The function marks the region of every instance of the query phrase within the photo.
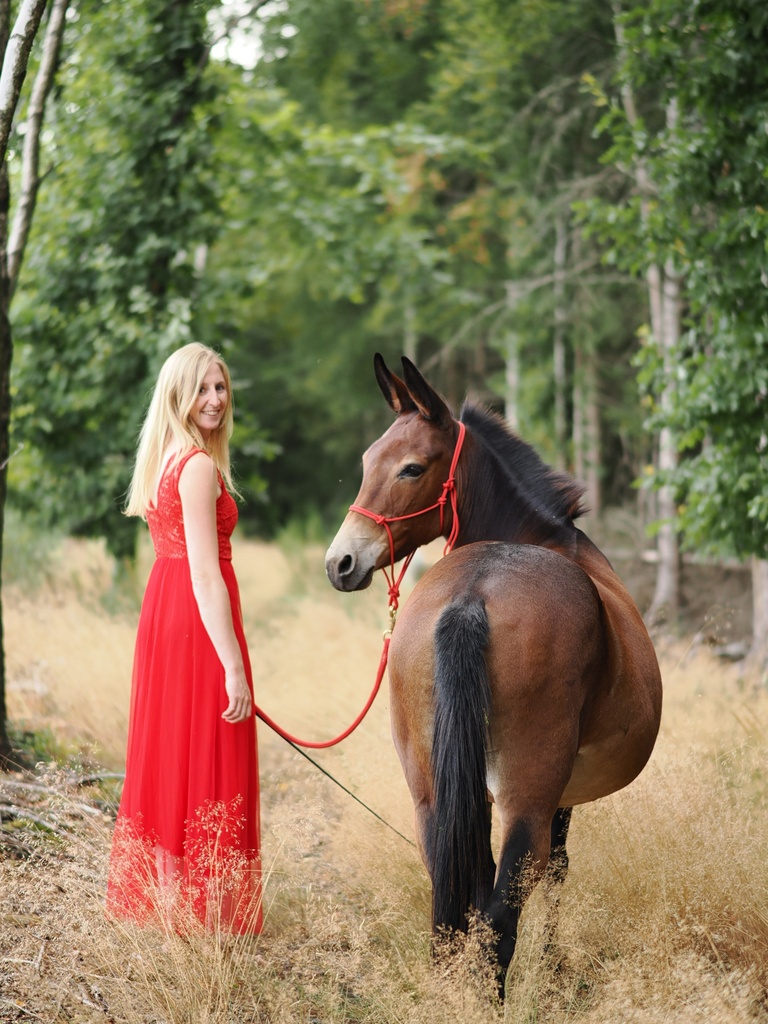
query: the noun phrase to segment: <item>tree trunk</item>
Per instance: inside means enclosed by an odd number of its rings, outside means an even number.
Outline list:
[[[22,169],[18,200],[8,242],[8,273],[11,299],[14,293],[27,242],[39,188],[39,164],[40,136],[47,98],[53,84],[66,21],[66,11],[70,0],[54,0],[46,28],[41,59],[25,114],[26,126],[22,156]]]
[[[23,0],[9,38],[4,39],[2,70],[0,74],[0,165],[4,165],[6,156],[8,142],[22,86],[26,75],[30,53],[47,0]]]
[[[404,353],[413,363],[417,363],[418,359],[417,346],[416,313],[414,304],[412,298],[409,297],[406,302],[404,313]]]
[[[4,235],[7,227],[8,188],[7,172],[4,162],[0,167],[0,311],[5,308],[6,316],[0,318],[0,574],[2,570],[3,558],[4,516],[7,485],[8,462],[10,457],[9,446],[10,394],[11,338],[7,316],[7,303],[2,300],[5,284],[7,288],[7,267],[5,257]],[[12,749],[7,730],[6,673],[4,650],[4,626],[2,596],[2,587],[0,584],[0,771],[10,764]],[[10,25],[10,0],[4,0],[0,5],[0,53],[4,54],[7,48]]]
[[[600,471],[601,457],[596,365],[593,353],[584,351],[581,346],[576,345],[574,351],[573,428],[574,476],[586,485],[585,503],[591,514],[597,516],[601,515],[601,498]]]
[[[17,217],[13,258],[9,258],[9,215],[10,199],[6,157],[8,140],[21,89],[26,74],[30,51],[45,7],[45,0],[24,0],[9,38],[9,3],[0,4],[0,51],[4,55],[0,77],[0,574],[2,569],[4,527],[8,472],[11,404],[10,380],[13,346],[9,312],[13,290],[20,269],[39,184],[38,164],[39,154],[39,137],[42,125],[45,102],[51,87],[62,39],[67,1],[55,0],[48,26],[40,65],[30,100],[23,156],[21,201]],[[6,671],[2,594],[0,586],[0,770],[15,763],[7,728]]]
[[[658,565],[655,591],[648,617],[651,622],[676,621],[679,611],[680,573],[679,568],[680,559],[676,520],[677,510],[671,485],[665,483],[658,491],[658,512],[660,523],[657,539]],[[673,398],[675,374],[675,351],[679,341],[681,316],[680,277],[669,260],[664,268],[661,302],[661,331],[660,340],[664,365],[665,384],[661,396],[662,411],[669,412]],[[658,462],[660,473],[667,475],[673,473],[678,463],[677,447],[671,428],[665,427],[660,431]]]
[[[556,450],[555,465],[561,471],[567,469],[567,442],[566,385],[567,381],[566,364],[566,328],[567,316],[565,302],[565,274],[567,254],[567,219],[562,213],[556,220],[556,237],[554,253],[554,326],[553,349],[553,371],[555,431]]]
[[[10,374],[12,358],[12,339],[9,318],[9,283],[6,245],[7,239],[9,195],[7,165],[3,162],[0,166],[0,468],[0,540],[0,570],[2,566],[5,508],[7,489],[11,403],[10,384]],[[0,586],[0,770],[7,768],[12,762],[12,749],[7,730],[6,679],[2,591]]]
[[[672,491],[669,485],[664,485],[657,491],[654,518],[661,523],[656,539],[657,561],[656,583],[651,605],[646,615],[648,621],[655,624],[676,619],[679,609],[679,591],[680,585],[678,540],[674,523],[676,512]],[[646,273],[651,329],[662,351],[665,384],[661,397],[662,408],[667,409],[670,403],[673,371],[668,331],[673,331],[676,341],[679,330],[679,318],[676,325],[673,313],[675,304],[667,301],[667,283],[659,264],[651,264]],[[673,435],[669,428],[662,428],[657,439],[657,468],[663,472],[673,471],[677,464],[677,453]]]
[[[602,492],[600,474],[602,459],[600,431],[600,424],[596,354],[591,350],[587,353],[586,366],[586,424],[585,445],[586,471],[584,479],[587,486],[586,498],[591,514],[598,518],[602,515]]]
[[[753,608],[752,644],[746,660],[744,673],[764,685],[768,679],[768,561],[754,557],[751,564]]]
[[[583,359],[580,347],[577,343],[574,348],[573,394],[572,399],[573,408],[572,419],[573,474],[581,483],[585,482],[586,466],[584,457],[585,441],[585,403],[583,387]]]
[[[505,350],[505,417],[510,426],[516,433],[519,429],[519,389],[520,377],[519,354],[519,338],[515,331],[507,331]]]
[[[669,260],[663,269],[658,263],[651,264],[646,272],[652,333],[662,353],[665,383],[660,400],[663,411],[669,411],[674,387],[674,350],[679,340],[681,315],[680,278]],[[646,617],[649,622],[676,621],[679,610],[680,579],[679,566],[679,547],[676,526],[676,510],[673,493],[669,484],[663,484],[658,493],[658,515],[661,524],[657,536],[657,575],[654,596]],[[666,427],[661,430],[658,441],[658,467],[661,473],[669,475],[676,469],[678,460],[676,444],[671,428]],[[634,170],[641,199],[641,215],[645,225],[649,220],[649,206],[654,190],[645,162],[638,157]],[[636,127],[639,121],[634,94],[630,84],[622,85],[622,101],[630,126]],[[614,27],[619,50],[623,51],[625,46],[620,3],[614,3]],[[677,118],[677,107],[674,99],[666,110],[668,126],[673,127]]]

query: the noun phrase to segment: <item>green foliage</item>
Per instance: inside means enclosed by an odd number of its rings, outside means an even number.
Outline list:
[[[654,429],[672,427],[683,457],[670,482],[678,490],[681,524],[689,544],[740,555],[768,556],[768,510],[764,496],[766,472],[765,401],[768,383],[765,346],[768,335],[768,293],[765,282],[768,212],[764,206],[768,166],[768,64],[768,10],[747,0],[654,1],[625,15],[626,59],[620,76],[641,99],[640,121],[632,128],[617,102],[609,103],[601,124],[613,140],[606,159],[626,167],[643,160],[654,187],[645,218],[640,215],[641,196],[619,205],[591,207],[592,228],[613,242],[608,258],[628,269],[641,272],[652,262],[673,264],[684,279],[687,328],[674,355],[675,385],[670,409],[663,413],[654,400],[664,385],[652,338],[642,369]]]
[[[345,130],[357,130],[373,125],[387,125],[397,120],[408,106],[429,96],[429,65],[441,35],[441,4],[436,0],[417,0],[396,4],[375,0],[290,0],[267,19],[261,41],[270,78],[290,96],[300,97],[306,120],[316,124],[332,124]]]
[[[238,429],[235,439],[238,472],[250,497],[263,495],[267,502],[243,510],[262,532],[273,533],[292,517],[310,515],[317,509],[335,516],[354,488],[347,477],[359,459],[361,437],[371,437],[385,426],[387,413],[372,377],[372,353],[379,348],[393,357],[401,352],[407,309],[434,310],[442,303],[451,312],[472,302],[456,288],[449,249],[436,245],[431,226],[412,210],[414,192],[442,161],[473,158],[461,140],[430,135],[421,128],[398,124],[352,132],[307,121],[297,103],[266,83],[255,94],[250,82],[230,69],[217,69],[226,86],[227,102],[219,122],[217,179],[220,186],[223,222],[220,238],[209,250],[205,292],[198,305],[196,327],[203,338],[225,337],[235,377]],[[267,492],[257,489],[260,479],[267,479]]]
[[[70,763],[77,757],[76,746],[61,741],[49,727],[34,729],[27,729],[24,722],[8,722],[7,728],[13,754],[25,767],[32,768],[42,763],[47,764],[55,763],[59,764]],[[25,821],[23,827],[29,827]]]
[[[603,92],[614,48],[610,11],[589,1],[519,0],[499,5],[498,0],[289,0],[260,9],[260,60],[252,71],[207,58],[209,2],[132,0],[120,5],[84,0],[75,6],[45,153],[49,168],[14,314],[17,348],[14,376],[14,436],[27,445],[12,467],[13,501],[74,533],[106,535],[116,554],[131,552],[136,527],[118,512],[130,471],[134,440],[157,368],[168,351],[192,337],[221,348],[235,372],[237,419],[233,454],[249,527],[271,535],[296,518],[332,523],[355,492],[360,452],[390,421],[370,370],[377,349],[393,364],[403,351],[411,352],[456,406],[468,389],[498,408],[503,404],[505,345],[510,330],[520,337],[524,372],[520,411],[524,430],[553,459],[552,342],[555,316],[551,280],[556,223],[585,195],[618,195],[617,177],[602,170],[593,128],[601,115],[581,86],[585,74]],[[619,296],[615,269],[598,267],[598,242],[578,239],[568,259],[589,269],[567,283],[569,373],[577,346],[596,355],[611,480],[626,481],[643,448],[629,359],[636,346],[637,294]],[[510,300],[509,283],[522,288],[519,301]]]
[[[49,578],[51,561],[60,545],[63,535],[50,531],[41,530],[39,522],[36,517],[22,516],[16,509],[8,508],[5,515],[3,539],[2,586],[14,585],[27,592],[33,592]]]
[[[135,542],[135,524],[121,516],[120,505],[129,479],[134,443],[149,389],[164,356],[191,336],[191,300],[196,284],[195,251],[215,233],[216,198],[208,167],[210,120],[206,112],[215,95],[204,76],[206,4],[131,0],[121,5],[85,3],[76,7],[61,73],[61,86],[45,159],[50,163],[49,179],[39,205],[22,288],[13,311],[16,351],[13,379],[14,438],[27,446],[10,470],[15,501],[41,509],[47,520],[77,534],[106,536],[115,555],[130,554]]]
[[[319,455],[327,480],[343,473],[328,447],[332,442],[350,467],[360,451],[360,424],[380,424],[364,407],[379,398],[369,369],[376,348],[393,357],[410,347],[455,404],[468,388],[500,406],[505,339],[511,328],[525,339],[523,419],[526,430],[552,454],[551,348],[553,325],[552,287],[533,288],[516,307],[506,299],[506,282],[551,276],[555,217],[583,192],[599,187],[598,145],[589,135],[597,116],[581,91],[580,78],[586,67],[601,77],[613,48],[610,16],[592,4],[518,3],[500,5],[492,0],[398,5],[344,1],[324,4],[287,3],[267,25],[264,62],[254,72],[261,89],[255,104],[273,103],[272,117],[262,115],[258,171],[247,196],[237,193],[241,209],[249,203],[253,218],[242,220],[254,256],[252,311],[260,310],[257,346],[270,384],[264,407],[279,394],[283,405],[269,421],[285,426],[290,407],[289,443],[267,472],[270,496],[302,504],[295,479],[301,465],[315,502],[328,490],[316,470]],[[570,340],[624,352],[635,344],[632,332],[634,302],[613,307],[608,285],[599,313],[593,312],[599,269],[588,284],[569,287]],[[638,428],[629,403],[606,401],[607,420],[626,436]],[[402,18],[411,18],[411,35],[397,44],[398,66],[383,68]],[[304,380],[328,429],[315,429],[313,414],[296,392]],[[397,86],[417,66],[422,76],[418,90],[404,97]],[[335,368],[323,391],[314,392],[315,365]],[[265,369],[284,349],[291,353],[277,380]],[[247,82],[241,88],[249,103],[237,107],[240,125],[255,108]],[[358,76],[351,75],[342,49],[358,56]],[[345,403],[331,399],[343,382]],[[226,242],[222,252],[242,251]],[[376,58],[367,59],[376,39]]]

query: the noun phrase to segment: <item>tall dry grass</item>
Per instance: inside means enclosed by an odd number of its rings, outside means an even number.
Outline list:
[[[108,1021],[205,1024],[258,1021],[273,1024],[429,1024],[484,1021],[625,1024],[768,1021],[768,816],[768,695],[741,687],[736,669],[678,641],[661,648],[667,700],[662,732],[651,764],[631,788],[574,812],[570,843],[571,870],[562,892],[553,943],[544,947],[551,923],[545,892],[537,888],[526,906],[504,1009],[492,1006],[482,991],[482,967],[470,944],[452,959],[431,960],[428,881],[413,847],[372,817],[290,747],[259,725],[266,881],[264,934],[254,939],[233,939],[202,933],[179,936],[107,922],[102,911],[112,815],[73,786],[67,766],[50,780],[58,796],[42,798],[39,817],[57,830],[25,830],[26,856],[0,858],[0,1021]],[[124,744],[136,603],[112,601],[123,610],[105,611],[105,598],[114,588],[112,568],[101,548],[70,543],[56,553],[55,572],[33,591],[14,583],[5,597],[11,719],[29,729],[50,728],[73,759],[120,768]],[[235,553],[259,704],[301,738],[328,738],[350,722],[368,695],[379,655],[386,600],[380,581],[365,595],[337,595],[324,580],[321,550],[283,548],[239,541]],[[407,837],[412,835],[410,802],[389,735],[387,697],[384,689],[365,722],[342,746],[311,755]],[[137,575],[137,593],[148,563],[145,551]]]

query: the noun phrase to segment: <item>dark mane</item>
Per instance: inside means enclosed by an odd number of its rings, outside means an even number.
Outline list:
[[[527,507],[523,514],[526,518],[533,516],[558,525],[565,525],[587,512],[582,502],[585,487],[567,474],[556,471],[546,465],[530,444],[518,437],[500,416],[470,401],[465,401],[459,417],[490,457],[497,473],[506,482],[509,492]]]

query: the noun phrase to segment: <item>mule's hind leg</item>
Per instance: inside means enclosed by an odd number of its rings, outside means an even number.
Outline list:
[[[497,981],[499,998],[504,999],[504,985],[507,971],[515,951],[519,918],[524,902],[547,864],[550,849],[551,833],[548,821],[538,821],[532,816],[516,816],[507,828],[502,826],[502,840],[496,884],[490,898],[483,908],[483,915],[495,933],[494,951],[497,961]]]
[[[559,916],[560,893],[568,871],[569,861],[566,845],[572,812],[571,807],[557,809],[553,818],[551,828],[550,855],[544,878],[546,886],[547,916],[545,927],[545,952],[551,953],[554,946],[554,938]]]
[[[572,807],[566,807],[557,809],[552,820],[551,829],[550,854],[546,874],[547,879],[560,884],[564,882],[567,874],[569,862],[566,846],[567,838],[571,820]]]

